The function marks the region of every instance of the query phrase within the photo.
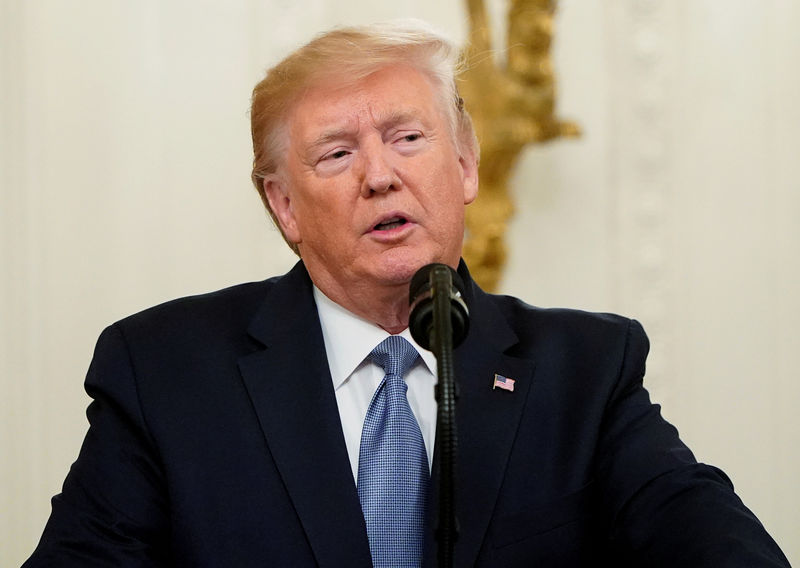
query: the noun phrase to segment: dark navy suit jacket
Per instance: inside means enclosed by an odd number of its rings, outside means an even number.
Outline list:
[[[301,262],[286,276],[163,304],[110,326],[100,337],[85,385],[93,400],[87,412],[91,424],[79,457],[70,470],[39,545],[26,566],[363,567],[371,565],[366,531],[345,445],[310,280]],[[513,298],[487,295],[474,285],[463,267],[472,328],[455,355],[460,394],[456,407],[459,441],[456,489],[460,534],[455,553],[455,566],[788,566],[786,559],[719,470],[698,463],[642,387],[648,343],[640,324],[617,316],[533,308]],[[495,372],[515,380],[514,392],[492,388]],[[429,538],[427,563],[435,566],[435,542]]]

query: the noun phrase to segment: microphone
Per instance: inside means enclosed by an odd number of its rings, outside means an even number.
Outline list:
[[[435,532],[438,545],[439,566],[451,568],[453,564],[454,545],[458,537],[458,524],[455,504],[456,500],[455,489],[457,441],[457,429],[455,413],[457,390],[454,373],[453,348],[462,342],[468,333],[469,313],[464,300],[464,283],[457,273],[450,267],[444,264],[435,263],[422,267],[411,279],[409,294],[410,309],[409,326],[413,338],[419,345],[435,354],[437,361],[437,371],[438,381],[434,391],[437,404],[437,452],[440,458],[438,464],[439,492],[438,525]]]
[[[449,301],[449,310],[452,332],[452,347],[456,347],[463,341],[467,334],[469,326],[469,311],[464,300],[465,285],[458,273],[449,266],[441,263],[431,263],[418,270],[411,280],[409,298],[410,309],[409,326],[413,338],[421,346],[427,350],[432,350],[431,345],[436,342],[432,339],[434,332],[434,299],[443,294]]]

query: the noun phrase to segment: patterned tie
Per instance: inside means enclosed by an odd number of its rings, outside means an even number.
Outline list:
[[[389,336],[371,352],[370,358],[385,370],[385,375],[373,397],[366,416],[361,438],[357,488],[366,524],[374,568],[419,567],[422,562],[425,512],[430,478],[427,456],[421,431],[407,400],[407,386],[402,377],[419,356],[415,348],[405,339],[399,336]]]

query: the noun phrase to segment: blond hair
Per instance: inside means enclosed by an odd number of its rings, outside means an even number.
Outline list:
[[[280,226],[269,204],[263,185],[264,178],[276,172],[288,141],[286,119],[293,103],[301,98],[302,94],[317,82],[333,77],[342,84],[355,83],[384,67],[395,64],[411,65],[431,80],[448,123],[456,147],[477,157],[479,151],[471,120],[458,93],[455,80],[461,64],[458,48],[420,21],[406,20],[366,26],[338,28],[320,35],[291,54],[267,71],[265,78],[256,85],[253,91],[251,106],[251,129],[254,152],[252,180],[266,208],[276,225]],[[290,247],[297,253],[297,247],[287,240]]]

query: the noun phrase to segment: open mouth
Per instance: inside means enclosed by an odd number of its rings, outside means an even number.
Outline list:
[[[373,230],[380,231],[387,231],[395,229],[402,226],[408,222],[404,217],[393,217],[381,222],[374,226]]]

